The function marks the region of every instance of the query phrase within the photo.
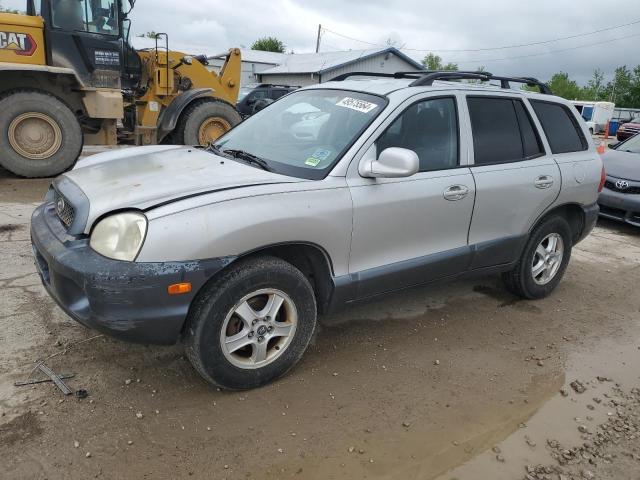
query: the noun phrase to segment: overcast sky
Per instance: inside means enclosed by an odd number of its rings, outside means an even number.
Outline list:
[[[314,52],[318,25],[350,37],[376,44],[384,44],[388,38],[405,48],[404,52],[419,60],[428,52],[408,49],[433,50],[447,61],[457,62],[462,69],[474,69],[481,65],[493,73],[534,76],[546,80],[555,72],[562,70],[581,83],[586,82],[596,67],[602,68],[609,78],[615,67],[626,64],[631,67],[640,64],[640,23],[591,35],[535,46],[476,52],[455,52],[435,51],[442,49],[481,49],[537,42],[579,34],[640,20],[640,0],[609,4],[600,0],[538,0],[534,1],[500,0],[452,0],[448,1],[418,0],[370,0],[352,1],[330,0],[249,0],[232,1],[210,0],[138,0],[131,15],[133,35],[153,30],[169,33],[170,47],[190,53],[221,52],[232,46],[249,46],[258,37],[272,35],[282,40],[289,50],[299,53]],[[369,45],[325,32],[320,43],[322,51],[373,48]],[[538,54],[632,36],[637,36],[604,44],[543,55]],[[23,8],[25,0],[0,0],[5,7]],[[529,56],[525,58],[503,60],[519,56]]]

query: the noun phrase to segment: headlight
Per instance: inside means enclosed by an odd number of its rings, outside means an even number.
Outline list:
[[[136,257],[144,241],[147,228],[147,219],[142,213],[132,212],[125,212],[112,215],[101,220],[94,228],[90,240],[90,246],[97,252],[107,257],[119,260],[133,261]]]

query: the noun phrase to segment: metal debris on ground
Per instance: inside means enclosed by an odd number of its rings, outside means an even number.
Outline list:
[[[51,378],[51,379],[62,392],[65,395],[69,395],[73,393],[73,392],[63,381],[58,375],[47,366],[43,363],[38,363],[38,369]]]
[[[19,386],[24,386],[42,383],[50,382],[53,380],[50,378],[45,378],[43,379],[31,379],[26,381],[22,381],[14,382],[14,386],[18,387]],[[68,373],[62,373],[57,375],[61,379],[66,379],[73,378],[76,374]]]

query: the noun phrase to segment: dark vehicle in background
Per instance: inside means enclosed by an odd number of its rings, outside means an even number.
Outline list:
[[[616,133],[616,137],[618,141],[622,141],[626,140],[640,132],[640,117],[634,117],[629,121],[623,124],[621,124]]]
[[[626,141],[610,145],[610,149],[602,156],[606,175],[604,188],[599,196],[600,216],[628,223],[640,227],[640,135],[636,135]]]
[[[239,113],[243,116],[249,116],[269,104],[283,96],[299,88],[298,86],[279,85],[269,84],[251,84],[241,87],[236,107]]]

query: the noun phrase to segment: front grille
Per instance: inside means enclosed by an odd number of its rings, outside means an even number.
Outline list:
[[[640,186],[631,186],[624,188],[620,188],[616,186],[616,182],[608,180],[605,183],[605,187],[610,190],[626,194],[640,194]]]
[[[72,225],[75,215],[75,210],[71,204],[58,192],[56,190],[54,198],[56,213],[67,229]]]

